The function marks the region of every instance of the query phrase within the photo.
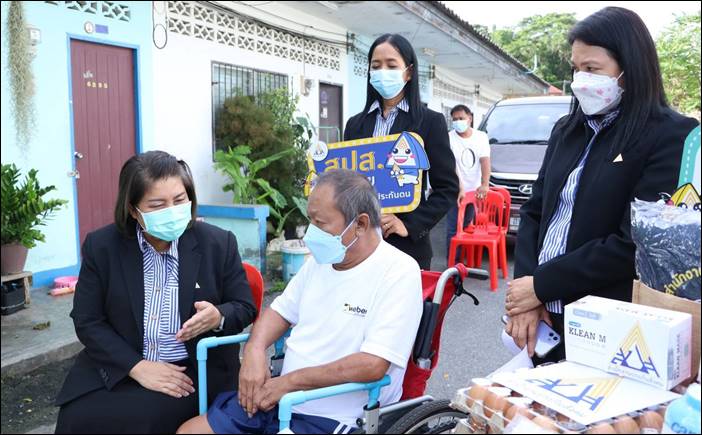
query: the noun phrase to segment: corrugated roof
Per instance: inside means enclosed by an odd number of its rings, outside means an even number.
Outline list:
[[[453,21],[470,34],[475,37],[487,46],[495,51],[509,62],[516,66],[522,72],[527,72],[531,70],[496,44],[490,39],[479,32],[470,24],[459,16],[441,1],[433,0],[428,0],[423,2],[430,5],[431,5],[447,16]],[[530,73],[528,76],[542,85],[548,88],[550,84],[534,73]]]

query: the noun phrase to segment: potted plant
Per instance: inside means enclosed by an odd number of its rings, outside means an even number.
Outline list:
[[[233,206],[199,206],[199,215],[205,217],[211,222],[220,225],[236,234],[239,244],[239,250],[244,260],[252,262],[264,272],[266,268],[266,251],[268,220],[269,216],[281,217],[280,210],[287,205],[286,198],[258,173],[272,162],[285,158],[293,151],[286,150],[256,161],[250,158],[251,148],[245,145],[231,147],[226,151],[218,150],[215,154],[215,168],[227,178],[222,191],[233,193]]]
[[[314,128],[308,120],[295,115],[298,99],[290,94],[289,90],[283,88],[259,94],[255,97],[240,95],[227,99],[218,114],[216,125],[216,136],[219,149],[234,148],[238,145],[246,145],[251,151],[246,157],[252,161],[268,160],[268,164],[258,168],[257,177],[265,181],[280,194],[267,196],[267,204],[271,206],[270,215],[269,236],[279,237],[283,230],[287,235],[294,237],[296,227],[306,222],[300,207],[304,184],[308,172],[306,154]],[[269,159],[283,152],[287,153],[284,159]]]
[[[44,196],[50,192],[56,190],[55,186],[40,187],[37,177],[37,170],[31,169],[20,183],[20,170],[13,164],[3,164],[1,176],[1,244],[2,254],[1,271],[3,275],[8,274],[22,272],[25,266],[28,249],[33,248],[37,242],[45,242],[45,235],[37,228],[45,223],[53,214],[68,202],[60,199],[44,200]]]

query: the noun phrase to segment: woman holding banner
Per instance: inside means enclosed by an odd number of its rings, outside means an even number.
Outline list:
[[[347,121],[343,140],[350,140],[391,135],[406,131],[416,133],[422,137],[430,165],[430,171],[424,171],[422,183],[423,189],[420,204],[414,211],[408,213],[383,215],[381,225],[384,238],[391,244],[414,258],[423,270],[429,270],[431,266],[432,250],[429,235],[430,231],[456,201],[459,189],[455,168],[455,160],[451,151],[446,122],[442,115],[423,106],[420,101],[418,75],[418,59],[409,41],[398,34],[386,34],[375,40],[369,51],[368,58],[369,68],[366,103],[363,111]],[[431,193],[427,192],[431,183]]]

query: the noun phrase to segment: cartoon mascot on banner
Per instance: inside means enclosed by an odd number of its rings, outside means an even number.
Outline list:
[[[406,184],[416,185],[420,183],[420,170],[424,170],[429,169],[430,165],[425,150],[415,137],[408,133],[402,133],[395,143],[388,154],[388,158],[385,167],[391,169],[390,174],[393,179],[394,177],[401,188]]]

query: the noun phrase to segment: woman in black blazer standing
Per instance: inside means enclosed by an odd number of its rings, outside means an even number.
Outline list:
[[[676,189],[685,138],[699,123],[676,112],[667,105],[654,43],[643,21],[633,11],[609,6],[577,23],[569,34],[574,72],[572,87],[575,98],[570,114],[557,123],[550,138],[544,161],[530,199],[521,209],[521,221],[516,244],[514,281],[508,285],[505,308],[511,319],[506,329],[521,348],[528,343],[529,354],[533,354],[537,326],[540,319],[552,322],[557,332],[563,333],[563,306],[588,294],[630,302],[635,274],[635,249],[630,232],[630,203],[635,198],[654,202],[662,191],[671,193]],[[557,361],[565,357],[563,344],[546,356],[548,361]]]
[[[194,184],[188,165],[165,152],[153,151],[131,157],[124,165],[120,174],[115,223],[88,234],[82,247],[83,259],[71,314],[78,338],[85,347],[79,354],[57,398],[60,409],[56,433],[174,433],[182,423],[197,414],[196,342],[204,336],[237,334],[254,320],[256,311],[233,233],[194,220],[197,207]],[[207,391],[212,399],[220,392],[235,389],[239,370],[238,346],[227,346],[210,350]]]
[[[459,189],[455,168],[455,160],[451,151],[445,119],[441,114],[426,108],[420,103],[418,76],[418,59],[410,43],[404,37],[394,34],[387,34],[376,39],[369,50],[368,59],[369,67],[366,103],[363,111],[348,120],[343,140],[350,140],[401,133],[405,131],[417,133],[422,137],[431,168],[424,172],[422,197],[418,208],[409,213],[383,215],[381,225],[383,235],[388,242],[414,258],[423,270],[429,270],[431,266],[432,251],[429,234],[432,229],[456,201]],[[431,186],[431,194],[427,196],[428,180]]]

